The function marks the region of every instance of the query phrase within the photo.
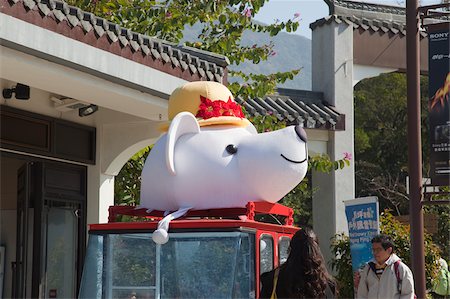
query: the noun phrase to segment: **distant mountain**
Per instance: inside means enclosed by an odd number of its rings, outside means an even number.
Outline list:
[[[311,90],[311,40],[302,36],[283,32],[274,37],[270,37],[268,33],[245,32],[242,40],[244,45],[248,45],[259,44],[257,45],[268,44],[271,40],[274,44],[274,51],[277,53],[268,60],[255,65],[251,63],[243,63],[237,66],[235,65],[230,66],[231,69],[255,73],[266,74],[277,72],[283,72],[295,69],[302,68],[299,74],[292,81],[288,81],[280,87],[296,89]],[[194,41],[200,32],[200,26],[194,26],[184,30],[184,40]]]

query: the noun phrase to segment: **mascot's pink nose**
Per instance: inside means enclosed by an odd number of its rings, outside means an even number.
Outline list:
[[[304,129],[300,125],[296,125],[295,127],[295,131],[297,135],[298,135],[300,139],[306,143],[307,143],[307,135]]]

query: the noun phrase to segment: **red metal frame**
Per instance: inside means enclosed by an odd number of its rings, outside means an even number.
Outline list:
[[[261,235],[268,235],[272,236],[273,242],[273,261],[274,261],[273,265],[275,268],[279,266],[279,241],[281,237],[288,237],[291,239],[292,237],[299,228],[295,227],[290,227],[291,229],[283,231],[275,231],[269,228],[265,227],[264,228],[260,227],[257,231],[255,237],[256,242],[255,247],[255,264],[256,276],[255,280],[256,286],[255,290],[256,292],[256,298],[259,298],[260,294],[260,275],[263,273],[260,273],[261,269],[260,268],[260,243]]]
[[[179,230],[194,229],[198,228],[202,229],[207,228],[217,229],[238,228],[246,228],[277,233],[294,234],[298,229],[298,227],[273,224],[254,221],[227,219],[183,219],[170,222],[170,230]],[[93,224],[89,225],[90,231],[137,230],[135,231],[143,230],[152,231],[156,229],[159,221],[147,221],[145,222],[118,222],[99,224]]]
[[[196,210],[189,210],[181,219],[192,217],[210,217],[233,218],[241,216],[245,216],[247,220],[254,221],[255,214],[270,214],[282,216],[285,216],[285,225],[289,226],[293,225],[293,210],[290,208],[277,203],[261,202],[248,202],[245,208],[232,208],[218,209]],[[108,221],[109,223],[116,222],[118,215],[124,215],[141,217],[153,220],[158,220],[162,219],[164,215],[164,211],[149,211],[145,208],[137,208],[133,206],[110,206]]]

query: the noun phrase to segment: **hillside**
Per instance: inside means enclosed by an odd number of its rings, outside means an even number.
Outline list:
[[[243,41],[243,45],[264,44],[273,41],[276,54],[267,61],[262,62],[256,65],[249,63],[244,63],[237,66],[236,65],[230,66],[231,69],[255,73],[269,74],[275,72],[283,72],[298,68],[302,68],[301,72],[292,81],[288,81],[279,87],[310,90],[311,88],[311,40],[302,36],[283,32],[274,37],[270,37],[269,34],[251,32],[251,31],[244,32]],[[193,41],[200,31],[199,26],[193,26],[184,31],[185,40]]]

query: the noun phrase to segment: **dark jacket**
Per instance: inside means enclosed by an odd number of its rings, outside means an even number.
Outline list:
[[[269,299],[271,296],[273,288],[273,281],[275,270],[264,273],[260,276],[260,281],[262,285],[259,299]],[[286,284],[287,278],[283,275],[283,271],[280,271],[278,279],[276,291],[277,297],[279,299],[287,298],[291,298],[287,292],[288,288]],[[335,286],[333,282],[329,282],[329,288],[326,292],[326,298],[334,298]]]
[[[260,278],[260,279],[262,286],[260,294],[260,299],[269,299],[271,296],[273,288],[273,284],[275,269],[271,271],[263,273]],[[280,271],[277,284],[277,298],[287,298],[286,289],[286,288],[283,284],[283,276],[281,272],[282,271]]]

